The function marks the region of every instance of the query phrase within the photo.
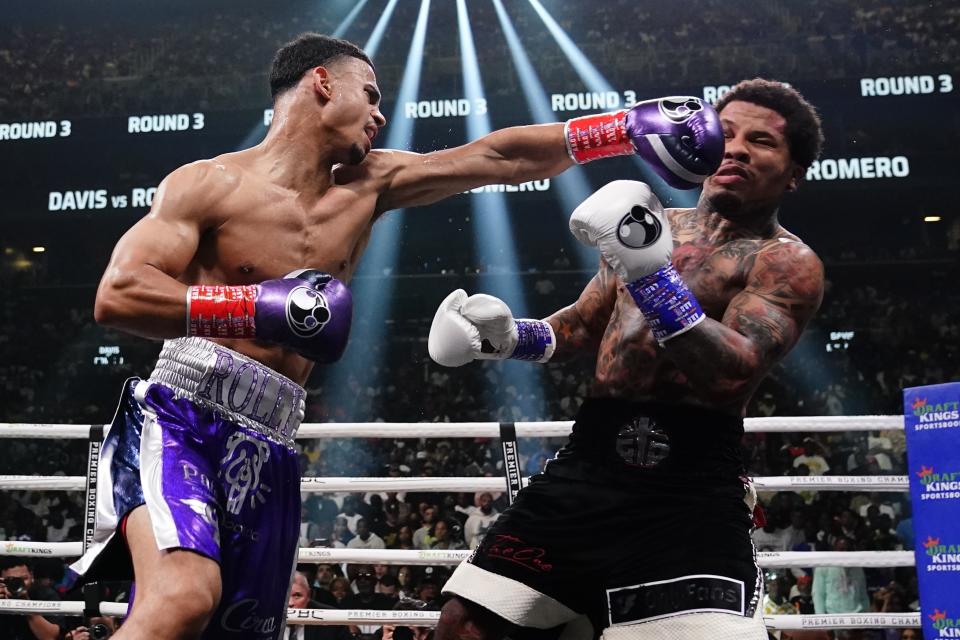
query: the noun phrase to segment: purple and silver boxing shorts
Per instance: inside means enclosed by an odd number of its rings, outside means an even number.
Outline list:
[[[134,508],[146,503],[159,549],[188,549],[217,561],[221,568],[222,600],[202,638],[273,639],[283,632],[290,579],[297,560],[300,517],[299,468],[293,438],[303,417],[304,389],[248,357],[201,338],[166,340],[155,369],[148,380],[128,379],[115,417],[108,430],[100,454],[95,528],[92,545],[71,568],[85,580],[132,579],[131,563],[118,530],[125,516]]]

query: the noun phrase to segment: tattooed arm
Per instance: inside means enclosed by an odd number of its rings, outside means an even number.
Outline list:
[[[785,356],[796,343],[805,326],[819,307],[823,296],[823,265],[810,248],[797,241],[777,244],[760,252],[747,278],[747,287],[732,299],[720,322],[708,318],[693,329],[664,343],[664,353],[675,362],[697,394],[713,403],[727,405],[744,402],[775,363]]]
[[[614,272],[606,262],[601,258],[599,271],[591,280],[575,303],[556,312],[545,320],[553,327],[557,342],[557,347],[550,361],[559,361],[570,360],[583,355],[596,353],[612,313],[616,298],[616,278]]]

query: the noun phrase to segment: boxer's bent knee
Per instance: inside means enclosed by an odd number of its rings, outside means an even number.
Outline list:
[[[218,570],[212,575],[210,569],[195,561],[202,560],[216,567],[215,562],[187,551],[180,550],[169,552],[168,556],[194,556],[194,558],[179,557],[167,567],[161,562],[161,570],[142,587],[138,586],[131,618],[136,618],[137,628],[165,638],[198,638],[208,625],[220,602],[221,590]]]
[[[137,507],[128,517],[125,533],[133,562],[137,589],[130,618],[124,627],[131,627],[141,632],[164,638],[194,638],[200,635],[209,622],[220,601],[222,588],[219,565],[212,559],[194,552],[180,549],[164,551],[158,549],[147,509]]]
[[[435,640],[457,640],[468,637],[472,640],[499,640],[506,635],[508,623],[498,616],[475,604],[457,597],[453,597],[443,606],[434,636]]]
[[[201,559],[216,566],[213,561],[183,550],[170,553],[194,556],[175,571],[164,574],[164,579],[153,583],[152,604],[162,606],[171,620],[171,625],[186,637],[198,635],[205,629],[219,604],[221,595],[219,572],[211,576],[210,567],[194,572],[190,567],[197,568],[198,563],[191,561]]]

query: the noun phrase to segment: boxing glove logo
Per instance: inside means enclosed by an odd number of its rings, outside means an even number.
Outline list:
[[[651,246],[661,237],[664,227],[658,217],[652,214],[644,207],[636,204],[620,221],[617,228],[617,237],[621,244],[632,249],[643,249]]]
[[[307,285],[292,288],[287,296],[286,305],[286,318],[291,331],[297,336],[303,338],[311,338],[318,334],[328,322],[331,316],[327,302],[322,293]]]
[[[703,105],[697,98],[689,97],[678,99],[664,98],[659,101],[659,108],[661,113],[672,122],[679,124],[685,122],[695,114],[699,112],[703,109]]]

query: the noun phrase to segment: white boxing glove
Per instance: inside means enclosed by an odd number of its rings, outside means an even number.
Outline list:
[[[706,318],[697,300],[671,262],[673,242],[670,226],[661,204],[648,185],[635,181],[620,180],[607,184],[586,199],[572,214],[569,223],[570,231],[582,243],[599,248],[603,257],[625,283],[625,287],[643,314],[653,335],[661,344],[694,328]]]
[[[599,248],[606,261],[627,284],[655,272],[670,261],[673,245],[671,230],[661,203],[648,185],[638,181],[618,180],[607,184],[588,197],[573,213],[569,221],[569,229],[581,243]]]
[[[428,351],[431,358],[441,366],[458,367],[477,359],[502,359],[513,358],[545,363],[554,353],[556,340],[551,326],[546,321],[526,319],[515,320],[509,307],[501,300],[493,296],[482,294],[470,296],[462,289],[458,289],[447,296],[440,305],[433,320],[428,341]]]

